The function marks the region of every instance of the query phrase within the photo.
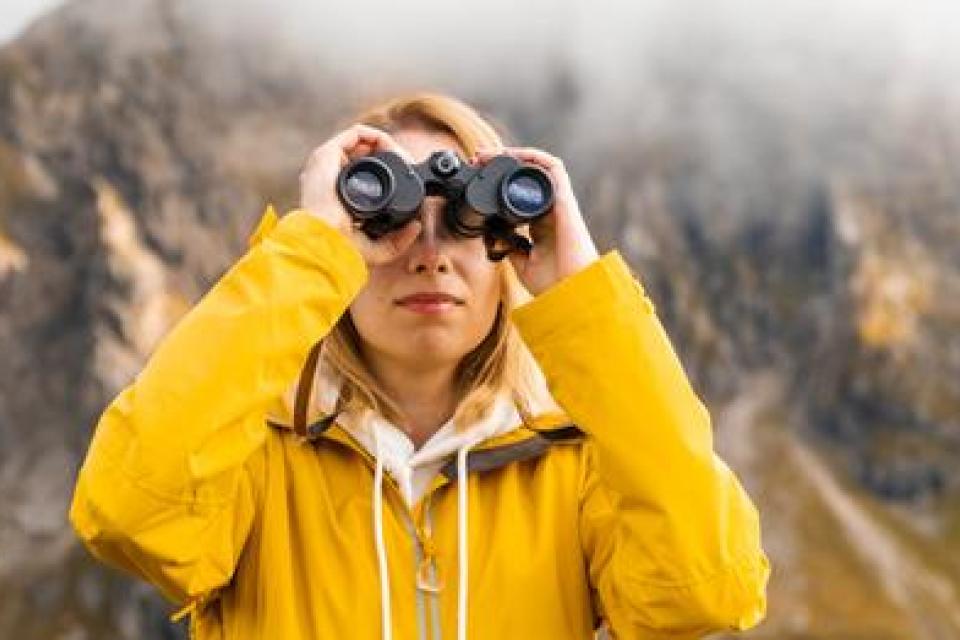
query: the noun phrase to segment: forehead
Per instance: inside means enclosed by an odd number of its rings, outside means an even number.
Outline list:
[[[442,149],[453,149],[463,156],[467,155],[465,151],[456,138],[447,133],[419,128],[402,128],[391,135],[404,149],[408,151],[417,163],[424,162],[432,152]]]

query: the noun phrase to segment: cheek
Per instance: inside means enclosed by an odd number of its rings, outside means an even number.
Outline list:
[[[475,307],[474,320],[485,330],[489,329],[496,315],[497,308],[501,297],[501,284],[497,268],[487,262],[472,280],[471,289],[473,293]]]
[[[350,305],[349,312],[360,336],[367,341],[376,341],[377,336],[383,335],[390,327],[387,316],[391,305],[389,296],[373,283],[369,283],[359,292]]]

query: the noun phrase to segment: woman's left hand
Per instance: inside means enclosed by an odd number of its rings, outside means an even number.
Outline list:
[[[581,270],[599,257],[595,244],[584,221],[568,175],[562,160],[541,150],[527,147],[517,147],[479,149],[472,160],[482,164],[498,154],[511,155],[522,162],[534,164],[543,169],[550,175],[555,190],[553,207],[547,214],[529,225],[530,238],[534,246],[529,256],[517,250],[508,255],[521,281],[530,292],[536,296],[564,278]]]

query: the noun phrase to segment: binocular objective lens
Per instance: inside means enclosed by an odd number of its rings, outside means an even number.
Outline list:
[[[547,200],[548,192],[542,183],[528,174],[522,174],[510,180],[505,191],[505,195],[510,205],[520,214],[535,215],[541,212]]]
[[[346,187],[347,195],[351,201],[363,208],[375,208],[384,195],[385,189],[380,177],[375,173],[371,171],[361,170],[351,175],[346,182]]]

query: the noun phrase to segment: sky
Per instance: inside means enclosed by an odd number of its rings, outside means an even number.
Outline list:
[[[464,14],[444,0],[425,0],[409,3],[374,0],[357,3],[331,3],[308,0],[233,0],[195,4],[210,6],[211,17],[220,22],[268,20],[283,27],[292,37],[322,42],[335,42],[338,49],[349,53],[369,51],[388,54],[438,46],[456,47],[456,55],[437,56],[436,64],[449,63],[504,42],[529,41],[532,48],[543,49],[561,43],[572,45],[576,57],[604,56],[620,44],[655,35],[659,31],[692,22],[729,27],[748,37],[847,39],[853,46],[881,50],[896,49],[927,60],[960,59],[960,0],[784,0],[775,3],[759,0],[531,0],[519,5],[509,0],[485,0],[482,12]],[[13,38],[35,18],[64,0],[0,0],[0,44]]]
[[[442,0],[334,2],[311,0],[190,0],[176,3],[184,15],[236,40],[239,47],[255,38],[299,50],[376,84],[379,79],[410,76],[421,70],[454,90],[459,82],[474,86],[497,86],[521,100],[548,80],[543,73],[560,60],[588,82],[591,96],[601,96],[593,111],[600,125],[631,115],[639,100],[648,103],[661,77],[650,73],[667,73],[673,81],[683,82],[683,74],[695,72],[744,85],[762,97],[817,109],[845,99],[844,82],[857,76],[895,75],[940,91],[957,91],[955,78],[960,77],[960,0],[636,0],[485,0],[480,4]],[[15,36],[32,20],[64,0],[0,0],[0,44]],[[92,6],[124,6],[125,12],[104,11],[103,20],[122,19],[138,4],[132,0],[88,0]],[[614,113],[614,108],[628,109],[627,115]]]
[[[60,4],[63,0],[0,0],[0,44],[5,43],[15,36],[37,16]]]

